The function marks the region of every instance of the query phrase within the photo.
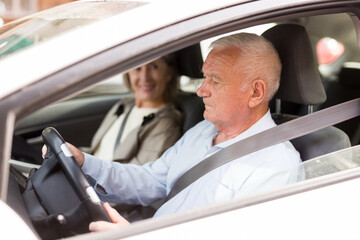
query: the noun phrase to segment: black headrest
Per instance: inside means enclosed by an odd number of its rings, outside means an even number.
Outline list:
[[[175,104],[178,109],[182,112],[184,117],[183,122],[182,129],[182,133],[184,133],[189,129],[199,122],[203,120],[203,113],[205,109],[205,107],[202,98],[201,98],[194,93],[193,92],[189,92],[179,91],[174,101]]]
[[[179,74],[182,75],[187,76],[191,78],[203,78],[203,75],[201,69],[202,69],[203,61],[200,45],[201,44],[196,44],[191,46],[190,46],[180,50],[176,53],[177,57]]]
[[[295,103],[309,105],[314,105],[323,103],[326,99],[326,94],[322,84],[317,64],[306,29],[302,26],[294,24],[280,24],[268,30],[261,35],[273,43],[279,54],[282,64],[282,69],[280,85],[279,89],[275,97],[276,98]]]

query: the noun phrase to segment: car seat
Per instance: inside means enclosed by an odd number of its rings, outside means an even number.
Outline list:
[[[279,124],[293,119],[299,117],[298,115],[288,114],[281,111],[281,102],[284,101],[295,104],[307,105],[309,115],[313,110],[314,105],[322,104],[326,99],[326,94],[321,81],[320,75],[318,71],[316,59],[306,30],[303,26],[295,24],[280,24],[266,31],[261,35],[272,42],[279,54],[282,64],[282,70],[279,90],[274,97],[276,108],[273,118]],[[331,126],[292,140],[291,141],[294,146],[299,152],[303,161],[328,153],[351,146],[349,138],[343,131],[335,127]]]
[[[183,118],[182,133],[185,133],[189,129],[199,122],[203,120],[203,113],[205,109],[202,99],[192,92],[179,91],[174,101],[177,108],[183,113]],[[201,71],[203,63],[203,60],[201,52],[200,44],[196,44],[189,47],[180,50],[176,52],[179,72],[180,75],[186,76],[192,79],[204,78]]]
[[[191,92],[179,91],[174,102],[175,102],[175,106],[183,113],[183,118],[184,116],[182,127],[182,134],[184,133],[199,122],[203,120],[203,115],[205,108],[205,107],[201,98],[196,95],[196,94]]]

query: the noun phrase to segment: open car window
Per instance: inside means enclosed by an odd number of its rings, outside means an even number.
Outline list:
[[[88,96],[89,95],[104,94],[129,93],[129,89],[127,89],[123,83],[123,73],[109,78],[83,93],[81,93],[78,97]],[[236,31],[221,35],[201,41],[200,44],[203,60],[205,60],[210,50],[210,46],[211,42],[215,40],[224,36],[233,34],[241,32],[245,32],[254,33],[260,35],[265,31],[270,28],[276,25],[275,23],[267,23],[269,24],[264,24]],[[185,76],[180,76],[180,90],[188,92],[193,92],[195,93],[203,81],[203,78],[192,78]]]

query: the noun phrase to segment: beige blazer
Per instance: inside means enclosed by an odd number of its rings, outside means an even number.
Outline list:
[[[132,163],[141,165],[148,162],[153,161],[160,157],[164,151],[175,143],[181,137],[181,127],[183,118],[181,113],[177,110],[173,104],[167,104],[155,114],[151,114],[144,118],[142,125],[132,131],[128,135],[114,151],[114,161],[125,163]],[[119,116],[120,115],[115,113],[121,108],[124,110],[119,112],[122,114],[126,114],[129,109],[134,103],[134,98],[128,98],[121,100],[112,107],[105,117],[92,140],[91,147],[84,151],[93,154],[99,145],[102,138]]]

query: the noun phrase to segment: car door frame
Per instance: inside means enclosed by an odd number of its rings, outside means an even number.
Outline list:
[[[128,42],[120,44],[113,48],[83,60],[76,64],[43,78],[19,92],[15,92],[0,102],[0,109],[2,113],[0,117],[0,129],[3,133],[0,137],[0,160],[1,200],[6,199],[7,182],[9,171],[8,156],[10,155],[11,141],[14,130],[15,122],[28,114],[45,106],[65,98],[78,92],[85,87],[95,84],[100,80],[131,68],[141,63],[190,45],[207,38],[236,29],[267,22],[271,20],[281,20],[288,16],[298,17],[318,13],[334,13],[346,11],[353,14],[355,22],[359,22],[359,1],[301,1],[297,4],[283,1],[269,3],[271,7],[266,8],[256,1],[232,6],[189,19],[156,31],[150,32]],[[98,62],[102,62],[101,66],[95,69],[88,68]],[[40,96],[38,92],[46,92]],[[126,49],[136,49],[130,52]],[[240,18],[238,12],[242,13]],[[156,48],[152,47],[158,43]]]

